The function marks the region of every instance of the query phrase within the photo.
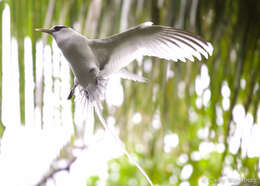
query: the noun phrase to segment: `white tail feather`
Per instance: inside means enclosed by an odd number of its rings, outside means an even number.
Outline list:
[[[153,186],[153,184],[149,177],[146,173],[138,163],[130,154],[125,148],[123,143],[121,141],[118,136],[116,136],[113,132],[107,125],[104,119],[101,114],[99,106],[94,102],[94,107],[98,117],[102,124],[105,129],[106,130],[110,132],[111,134],[119,144],[121,148],[126,155],[130,161],[134,163],[136,167],[137,167],[144,176],[151,186]]]

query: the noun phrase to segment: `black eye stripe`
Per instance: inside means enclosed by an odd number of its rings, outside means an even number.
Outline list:
[[[63,28],[68,28],[65,26],[55,26],[54,25],[53,30],[58,31],[62,29]]]

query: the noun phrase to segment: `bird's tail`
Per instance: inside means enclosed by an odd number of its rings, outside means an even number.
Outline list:
[[[126,149],[124,144],[123,143],[119,138],[118,136],[114,134],[112,130],[107,126],[107,124],[101,114],[101,110],[99,106],[95,104],[94,103],[95,112],[97,115],[99,119],[106,131],[110,131],[109,132],[115,140],[119,143],[120,147],[123,152],[128,158],[139,170],[144,176],[151,186],[153,186],[153,184],[151,180],[144,170],[139,164],[130,154]]]
[[[96,84],[90,84],[85,88],[81,86],[79,86],[79,91],[82,97],[82,99],[84,99],[85,104],[86,102],[91,105],[97,104],[98,105],[102,108],[101,105],[102,105],[101,103],[105,98],[105,94],[108,82],[108,79],[101,78],[97,78]]]
[[[118,136],[115,135],[108,127],[104,119],[101,114],[102,106],[101,102],[105,97],[105,93],[108,81],[108,79],[100,78],[98,78],[96,85],[90,86],[86,87],[88,88],[79,87],[83,98],[86,105],[89,109],[91,112],[88,111],[91,116],[90,117],[90,118],[94,118],[94,112],[96,113],[103,126],[106,130],[110,132],[110,133],[120,145],[121,149],[131,162],[135,164],[135,165],[144,176],[151,186],[153,186],[153,184],[149,177],[146,173],[138,163],[130,154],[126,149],[121,141]],[[128,73],[124,73],[127,74],[128,79],[144,82],[144,79],[137,78],[137,76],[129,75]]]
[[[87,101],[91,103],[95,103],[101,106],[101,103],[104,99],[107,86],[110,77],[108,76],[109,77],[98,76],[95,84],[89,84],[86,88],[82,87],[80,87],[80,91],[82,95],[86,100]],[[125,69],[121,69],[118,73],[115,73],[121,78],[135,81],[145,83],[143,82],[147,82],[147,79],[141,76],[134,74],[130,72]]]

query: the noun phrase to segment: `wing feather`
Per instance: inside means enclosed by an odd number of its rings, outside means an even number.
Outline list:
[[[208,42],[202,38],[191,33],[181,30],[175,29],[170,27],[155,25],[151,25],[149,22],[130,29],[125,32],[103,39],[97,40],[92,40],[90,46],[93,50],[98,59],[102,75],[105,77],[117,72],[118,72],[125,67],[132,61],[140,56],[153,56],[169,60],[177,61],[180,60],[184,62],[188,59],[191,61],[194,61],[194,57],[200,60],[202,54],[206,59],[210,55],[212,55],[213,49],[212,45]]]

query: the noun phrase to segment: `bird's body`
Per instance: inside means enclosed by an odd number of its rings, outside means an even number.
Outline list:
[[[75,31],[71,29],[67,29],[62,31],[64,32],[63,37],[58,37],[54,35],[54,37],[56,40],[58,46],[61,50],[67,60],[70,64],[72,70],[76,78],[78,83],[83,87],[86,88],[88,84],[95,83],[96,79],[96,78],[93,73],[99,71],[98,62],[92,50],[89,45],[90,41]],[[73,37],[73,40],[70,38]]]
[[[188,59],[193,62],[194,58],[195,57],[201,60],[201,54],[207,58],[208,56],[212,54],[213,48],[210,43],[195,35],[184,31],[165,26],[153,25],[149,21],[138,26],[131,28],[125,32],[108,37],[104,39],[89,39],[70,28],[63,26],[55,26],[51,29],[39,29],[38,31],[46,32],[52,35],[55,39],[64,56],[70,64],[72,70],[75,76],[75,85],[70,94],[69,99],[73,95],[75,87],[79,85],[86,93],[87,98],[91,101],[99,101],[104,95],[107,82],[110,76],[114,74],[120,74],[121,77],[137,81],[144,81],[145,79],[129,72],[124,68],[130,63],[139,56],[153,56],[170,60],[176,61],[180,60],[184,62]]]

